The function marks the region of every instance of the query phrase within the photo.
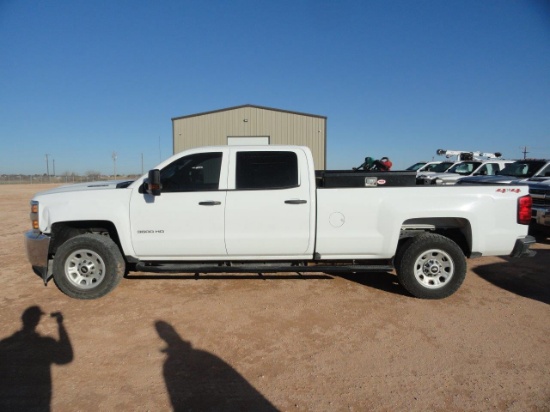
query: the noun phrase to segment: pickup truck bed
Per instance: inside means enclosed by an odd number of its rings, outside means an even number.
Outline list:
[[[416,186],[416,172],[406,171],[389,171],[385,172],[375,171],[334,170],[319,170],[315,172],[316,174],[317,188],[374,187],[380,186],[387,187],[391,187]]]

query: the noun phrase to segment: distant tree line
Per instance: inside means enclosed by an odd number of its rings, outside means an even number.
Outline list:
[[[36,174],[32,175],[22,174],[0,174],[0,184],[43,184],[47,183],[60,184],[80,183],[85,182],[114,180],[114,175],[104,175],[95,170],[88,170],[82,175],[68,171],[56,176],[44,174]],[[133,180],[141,176],[137,174],[132,174],[130,175],[117,175],[115,180]]]

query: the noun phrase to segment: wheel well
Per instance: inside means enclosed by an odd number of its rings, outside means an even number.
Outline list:
[[[55,254],[59,246],[60,246],[68,240],[76,236],[87,233],[95,233],[110,237],[117,245],[122,253],[119,237],[115,225],[109,221],[79,221],[77,222],[59,222],[52,225],[52,242],[50,248],[50,253]]]
[[[466,219],[462,218],[419,218],[415,219],[409,219],[402,224],[398,247],[399,248],[407,239],[427,232],[434,233],[444,236],[454,241],[462,250],[465,256],[470,256],[472,248],[472,234],[470,222]]]

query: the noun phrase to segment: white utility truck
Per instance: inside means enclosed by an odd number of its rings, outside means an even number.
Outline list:
[[[442,173],[421,173],[417,179],[417,184],[434,185],[454,185],[459,180],[468,176],[495,176],[499,171],[503,169],[509,164],[514,162],[511,160],[489,160],[485,161],[472,160],[468,161],[461,161],[456,163],[451,167]]]
[[[415,186],[415,172],[316,171],[309,148],[293,146],[221,146],[191,149],[173,156],[134,182],[101,182],[64,186],[35,195],[31,202],[32,229],[25,234],[27,253],[33,269],[47,283],[52,276],[59,289],[73,298],[88,299],[98,298],[113,290],[127,271],[200,273],[223,272],[376,272],[396,270],[398,281],[414,297],[435,299],[447,297],[458,289],[466,276],[466,258],[491,255],[528,256],[535,254],[529,248],[535,239],[527,234],[532,202],[527,186],[465,186],[459,187]]]

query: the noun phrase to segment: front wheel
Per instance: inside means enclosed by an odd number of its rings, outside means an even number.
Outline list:
[[[123,277],[125,270],[125,261],[116,243],[108,237],[96,234],[84,234],[72,238],[59,247],[54,258],[53,275],[56,286],[64,293],[71,297],[79,299],[94,299],[104,296],[115,288]]]
[[[443,236],[435,234],[423,234],[411,239],[402,245],[402,249],[398,251],[395,261],[395,265],[399,282],[405,289],[415,297],[427,299],[439,299],[447,297],[456,292],[463,282],[466,275],[466,259],[460,247],[452,240]]]

